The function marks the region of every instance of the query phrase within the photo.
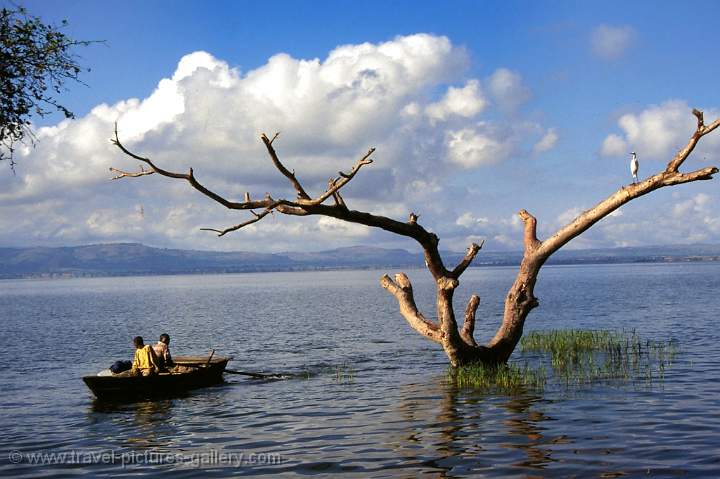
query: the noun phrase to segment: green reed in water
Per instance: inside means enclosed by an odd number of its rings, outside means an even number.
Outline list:
[[[480,364],[464,366],[450,372],[451,378],[458,386],[479,389],[494,389],[509,392],[520,389],[542,389],[550,382],[569,387],[605,381],[636,382],[640,381],[648,383],[664,379],[665,370],[671,366],[678,351],[677,343],[673,341],[642,340],[635,331],[579,330],[570,329],[528,332],[521,340],[518,351],[526,358],[522,366],[512,363],[506,366],[484,366]],[[530,366],[527,362],[528,356],[534,356],[535,366]],[[551,375],[546,374],[546,365],[550,367]]]
[[[492,391],[515,392],[529,389],[542,390],[547,382],[547,376],[543,367],[535,368],[531,367],[526,363],[522,365],[515,364],[499,365],[484,365],[479,363],[448,370],[448,380],[460,387]]]
[[[341,383],[350,383],[354,382],[355,372],[352,366],[345,362],[341,365],[337,365],[334,370],[335,376],[335,381]]]
[[[663,379],[666,368],[670,366],[678,352],[678,347],[676,341],[664,341],[644,340],[634,331],[580,330],[551,330],[531,332],[521,339],[520,348],[521,353],[528,353],[532,352],[549,353],[554,376],[566,385],[583,384],[605,380],[648,381]]]

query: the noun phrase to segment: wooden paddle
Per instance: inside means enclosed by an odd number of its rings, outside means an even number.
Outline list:
[[[214,350],[213,348],[208,358],[207,362],[205,366],[208,367],[210,364],[215,352],[215,348]]]
[[[267,374],[251,372],[240,371],[224,369],[224,373],[243,375],[252,377],[258,379],[282,379],[287,377],[287,376],[280,374],[275,373],[271,374]]]

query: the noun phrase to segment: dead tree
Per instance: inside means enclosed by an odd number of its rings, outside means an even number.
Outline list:
[[[422,246],[427,267],[436,283],[436,320],[427,319],[416,307],[411,283],[405,273],[397,273],[393,279],[386,275],[381,278],[381,285],[397,299],[401,314],[413,329],[429,339],[441,345],[453,366],[477,362],[492,364],[507,362],[522,335],[524,323],[530,311],[539,305],[534,289],[539,271],[548,258],[571,240],[626,203],[660,188],[701,180],[709,180],[719,169],[715,167],[707,167],[683,174],[679,169],[702,137],[720,126],[720,118],[709,125],[704,125],[703,112],[692,110],[698,122],[696,129],[686,145],[669,162],[664,170],[642,181],[626,185],[577,217],[548,238],[541,241],[536,235],[537,219],[524,209],[518,213],[524,224],[524,253],[517,276],[506,296],[503,321],[493,338],[485,345],[478,345],[473,336],[479,297],[473,294],[467,305],[462,328],[458,327],[453,308],[453,293],[458,286],[460,277],[476,257],[482,245],[472,244],[459,264],[448,270],[438,251],[439,237],[419,224],[417,215],[411,212],[407,221],[400,221],[386,217],[348,208],[341,195],[341,189],[351,181],[361,168],[372,163],[373,147],[348,171],[330,179],[326,190],[315,198],[309,195],[293,171],[289,171],[279,159],[273,144],[278,135],[268,138],[264,133],[261,138],[274,165],[290,182],[297,194],[295,199],[277,199],[268,194],[262,199],[252,200],[248,192],[242,201],[231,201],[212,191],[197,180],[192,169],[187,173],[172,172],[161,168],[148,158],[140,156],[128,150],[119,139],[116,126],[113,142],[124,154],[142,162],[139,172],[127,172],[111,168],[116,175],[113,179],[144,176],[154,174],[187,181],[191,186],[228,209],[249,210],[253,216],[244,222],[223,229],[203,228],[221,236],[261,220],[272,212],[298,216],[321,215],[385,230],[391,233],[412,238]]]

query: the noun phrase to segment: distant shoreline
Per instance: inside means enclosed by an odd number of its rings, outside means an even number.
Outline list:
[[[326,271],[385,269],[412,269],[424,267],[422,254],[404,250],[359,246],[309,253],[288,252],[284,253],[218,252],[154,248],[135,243],[121,243],[55,248],[0,248],[0,279],[20,279],[155,276],[199,274],[227,274],[271,272]],[[560,251],[548,261],[548,265],[587,265],[651,263],[703,263],[720,261],[720,245],[674,245],[626,248]],[[474,267],[505,267],[518,266],[523,255],[519,252],[481,252],[475,260]],[[453,265],[460,261],[463,253],[441,252],[447,265]]]

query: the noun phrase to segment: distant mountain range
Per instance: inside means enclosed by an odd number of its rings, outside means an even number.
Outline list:
[[[404,268],[424,267],[423,255],[400,249],[389,249],[365,246],[357,246],[310,253],[288,252],[283,253],[219,252],[155,248],[135,243],[120,243],[67,247],[0,248],[0,278],[153,275],[174,274],[259,272],[340,269]],[[581,264],[704,261],[720,261],[720,245],[682,245],[560,251],[550,259],[549,264]],[[519,264],[522,254],[518,252],[490,252],[480,251],[473,266],[506,266]],[[441,252],[447,266],[455,266],[464,253]]]

